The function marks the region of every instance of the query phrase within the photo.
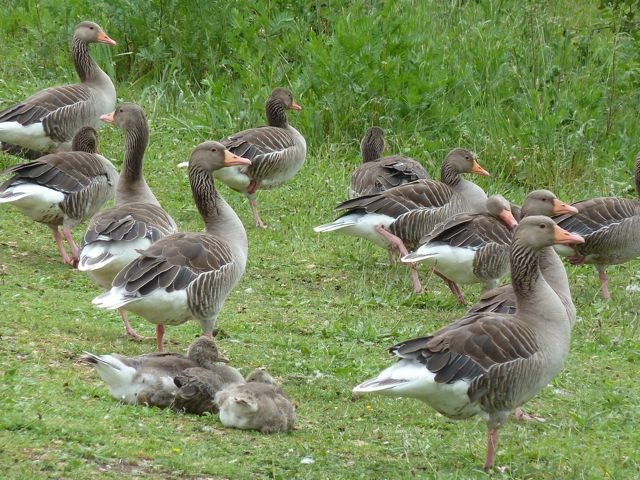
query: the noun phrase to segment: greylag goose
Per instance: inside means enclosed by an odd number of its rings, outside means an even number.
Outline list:
[[[74,266],[78,260],[78,248],[71,234],[71,229],[98,211],[102,205],[114,196],[118,174],[111,162],[95,152],[96,139],[94,129],[80,129],[74,138],[76,148],[90,149],[93,143],[94,152],[81,151],[63,152],[43,156],[37,160],[14,166],[6,170],[12,177],[0,185],[0,203],[11,204],[34,221],[48,225],[51,229],[63,263]],[[63,244],[63,236],[71,250],[71,255],[68,255]]]
[[[227,427],[249,430],[257,430],[263,433],[283,432],[293,430],[295,421],[295,410],[293,404],[271,376],[262,369],[258,369],[248,376],[246,383],[233,385],[216,393],[215,400],[219,408],[219,416],[222,424]]]
[[[564,215],[554,218],[561,227],[582,235],[585,239],[585,243],[574,248],[556,248],[561,255],[568,256],[569,262],[575,265],[584,264],[594,264],[599,274],[602,296],[606,299],[610,299],[610,295],[606,273],[606,266],[625,263],[640,256],[640,154],[635,160],[635,188],[639,199],[629,199],[617,197],[602,197],[585,200],[572,204],[579,212],[574,215]]]
[[[576,318],[576,312],[572,300],[566,273],[562,262],[553,248],[548,247],[540,254],[539,263],[541,272],[547,282],[560,298],[566,308],[569,321],[573,324]],[[540,215],[549,216],[563,214],[577,213],[577,209],[561,201],[551,192],[547,190],[536,190],[527,195],[520,210],[521,219],[533,215]],[[490,312],[513,314],[516,310],[516,298],[511,284],[507,284],[488,291],[484,293],[477,303],[470,308],[467,313]]]
[[[500,279],[509,272],[509,260],[508,253],[513,229],[517,223],[510,210],[510,203],[500,195],[495,195],[488,198],[486,202],[487,213],[460,213],[440,223],[427,235],[422,239],[420,247],[402,258],[403,263],[426,263],[432,267],[436,273],[444,279],[459,303],[464,304],[464,298],[457,284],[483,283],[487,290],[495,287]]]
[[[218,170],[214,174],[216,178],[234,190],[243,193],[248,197],[256,227],[266,228],[257,211],[256,193],[257,189],[270,189],[280,186],[294,176],[304,163],[306,154],[306,143],[304,138],[296,129],[289,125],[286,110],[291,109],[299,111],[302,107],[295,102],[291,92],[285,88],[276,88],[271,93],[265,104],[266,115],[268,126],[248,129],[225,138],[220,142],[232,153],[250,159],[251,165],[229,167]]]
[[[88,43],[102,43],[115,46],[116,42],[109,38],[99,26],[93,22],[83,21],[75,27],[71,48],[75,68],[81,83],[50,88],[40,91],[23,101],[0,112],[0,141],[7,144],[20,146],[32,150],[45,153],[69,149],[71,140],[75,132],[83,126],[88,125],[96,128],[100,126],[100,116],[113,110],[116,99],[116,91],[111,80],[89,55]],[[11,146],[5,148],[12,152]]]
[[[583,242],[582,237],[563,230],[547,217],[531,216],[524,219],[516,229],[510,252],[512,282],[517,300],[517,311],[513,315],[482,313],[467,316],[433,334],[399,343],[391,348],[390,352],[399,358],[397,362],[374,378],[364,382],[353,389],[354,393],[374,393],[395,397],[411,397],[421,400],[442,414],[453,419],[463,419],[479,414],[486,420],[488,431],[487,453],[484,467],[487,471],[493,465],[499,427],[507,420],[510,412],[536,395],[562,368],[569,349],[571,328],[563,304],[539,272],[539,257],[544,248],[556,244],[569,244]]]
[[[250,164],[250,160],[234,155],[219,142],[205,142],[194,148],[189,163],[189,178],[195,203],[205,224],[205,233],[175,233],[158,240],[145,250],[139,251],[139,256],[122,269],[113,281],[111,289],[93,300],[95,306],[112,309],[122,308],[135,313],[156,324],[157,347],[161,352],[165,325],[178,325],[195,318],[200,324],[205,336],[212,337],[218,314],[227,296],[244,273],[248,248],[246,233],[240,220],[234,211],[216,191],[211,173],[225,166]]]
[[[333,222],[315,227],[316,232],[337,232],[366,239],[391,251],[396,248],[400,257],[408,254],[407,247],[414,249],[423,236],[431,231],[436,224],[457,213],[483,211],[487,198],[482,188],[462,178],[460,173],[474,173],[480,175],[490,175],[479,164],[472,153],[463,149],[453,149],[444,160],[441,169],[441,181],[419,180],[390,189],[377,194],[369,195],[345,201],[335,208],[346,211]],[[415,267],[412,268],[413,292],[421,292],[421,286]]]
[[[186,357],[180,354],[172,353],[153,353],[132,357],[128,357],[116,354],[106,355],[97,355],[87,352],[79,359],[83,363],[93,365],[100,376],[107,385],[111,395],[119,401],[130,404],[145,404],[150,406],[167,407],[171,405],[178,389],[173,380],[186,370],[194,368],[216,368],[219,362],[227,362],[227,358],[220,353],[212,339],[205,337],[200,337],[190,345]]]
[[[99,153],[98,142],[98,135],[96,130],[90,126],[85,126],[78,130],[78,131],[74,136],[72,140],[71,151],[79,151],[89,153]]]
[[[113,112],[102,117],[103,121],[114,124],[123,131],[125,142],[125,153],[122,171],[117,186],[115,206],[100,212],[93,217],[85,233],[79,257],[78,270],[86,272],[93,281],[104,289],[110,289],[113,280],[123,267],[138,256],[138,250],[147,248],[154,242],[166,235],[178,231],[175,222],[161,207],[158,201],[144,179],[142,167],[145,152],[148,142],[148,127],[145,115],[141,108],[133,104],[122,104]],[[126,313],[123,309],[118,309],[125,327],[125,334],[136,339],[144,339],[130,326]]]
[[[419,163],[412,158],[401,155],[381,156],[385,147],[383,130],[378,127],[370,127],[361,141],[360,149],[363,163],[352,173],[350,182],[349,197],[353,198],[376,193],[420,179],[430,179],[429,175]]]

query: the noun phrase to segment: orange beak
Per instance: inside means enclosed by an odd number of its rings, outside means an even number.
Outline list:
[[[302,107],[294,101],[293,100],[291,107],[289,107],[293,110],[297,111],[301,111],[302,109]]]
[[[552,212],[555,214],[561,214],[578,213],[578,209],[574,207],[563,202],[556,198],[553,202],[553,208]]]
[[[489,172],[488,172],[480,166],[476,160],[474,158],[473,162],[471,172],[472,173],[479,175],[486,176],[490,176]]]
[[[584,238],[581,236],[567,231],[556,225],[554,232],[554,243],[564,245],[581,244],[585,242]]]
[[[100,116],[100,120],[106,123],[108,123],[113,124],[115,120],[114,119],[115,110],[113,112]]]
[[[225,166],[244,165],[251,165],[251,160],[234,154],[227,150],[225,150],[225,154],[224,163]]]
[[[505,209],[500,212],[499,217],[503,222],[505,224],[512,229],[516,227],[518,224],[511,211]]]
[[[116,42],[106,35],[106,34],[102,31],[98,33],[97,40],[99,43],[103,43],[109,45],[116,45]]]

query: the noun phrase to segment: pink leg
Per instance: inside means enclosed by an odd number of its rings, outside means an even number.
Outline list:
[[[391,265],[395,265],[397,263],[397,259],[392,246],[389,246],[387,249],[387,253],[389,261]]]
[[[452,281],[442,274],[434,269],[434,273],[441,278],[442,278],[451,291],[455,296],[459,304],[464,305],[465,301],[462,293],[456,283]]]
[[[131,327],[127,317],[126,311],[120,307],[118,310],[124,325],[125,329],[125,336],[128,336],[135,340],[139,341],[146,340],[153,338],[154,337],[146,337],[139,334]]]
[[[73,267],[77,267],[77,263],[79,258],[79,251],[78,247],[74,241],[70,230],[63,226],[62,231],[65,238],[71,249],[72,254],[71,258]]]
[[[247,189],[247,193],[251,195],[252,195],[257,191],[258,187],[258,183],[255,179],[251,179],[248,185]]]
[[[156,331],[157,351],[159,352],[163,352],[163,339],[165,328],[164,330],[164,325],[160,324],[159,323],[156,327]]]
[[[72,265],[73,261],[68,255],[64,247],[61,234],[57,226],[49,225],[53,233],[55,241],[64,264]]]
[[[256,228],[266,228],[266,226],[262,221],[259,216],[257,208],[257,203],[255,199],[256,198],[249,198],[249,203],[252,211],[255,224]]]
[[[484,466],[484,470],[488,472],[490,470],[494,463],[495,449],[497,444],[498,436],[498,429],[488,429],[487,442],[487,454]]]
[[[608,287],[608,282],[606,273],[604,265],[595,265],[598,271],[601,288],[602,297],[608,300],[611,298],[610,293]]]
[[[534,421],[544,423],[546,420],[542,417],[538,417],[530,415],[526,413],[519,407],[518,407],[514,410],[513,415],[514,413],[514,418],[519,421]]]
[[[377,225],[375,229],[378,233],[390,242],[390,248],[395,247],[397,250],[400,257],[401,257],[409,254],[402,240],[398,237],[389,232],[381,225]],[[408,263],[407,266],[411,269],[411,273],[413,286],[413,293],[420,293],[422,289],[415,263]]]

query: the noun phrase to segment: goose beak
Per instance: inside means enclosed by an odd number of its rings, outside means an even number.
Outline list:
[[[187,168],[189,164],[189,162],[187,161],[183,162],[182,162],[177,165],[178,168]]]
[[[294,101],[293,103],[292,101],[291,109],[296,111],[300,111],[302,110],[302,106],[301,106]]]
[[[584,238],[580,235],[569,232],[556,225],[554,232],[554,243],[557,244],[564,245],[581,244],[585,242]]]
[[[563,202],[556,198],[553,202],[553,208],[552,212],[555,214],[569,214],[574,213],[572,214],[578,213],[578,209],[574,207]]]
[[[244,165],[251,165],[251,160],[234,154],[227,150],[225,150],[224,164],[225,166]]]
[[[106,35],[106,34],[102,31],[98,33],[97,40],[99,43],[103,43],[109,45],[116,45],[116,42]]]
[[[224,363],[229,363],[229,358],[224,355],[223,354],[218,352],[217,361]]]
[[[473,162],[471,172],[472,173],[479,175],[486,176],[490,176],[490,173],[488,172],[478,164],[478,163],[474,158]]]
[[[114,124],[114,117],[115,111],[112,112],[101,116],[100,115],[100,120],[106,123]]]
[[[499,217],[505,225],[507,225],[510,229],[514,229],[518,224],[517,220],[514,217],[511,211],[506,209],[500,212]]]

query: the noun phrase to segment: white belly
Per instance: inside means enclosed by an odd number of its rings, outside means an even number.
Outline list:
[[[52,224],[60,224],[65,216],[59,205],[65,198],[64,193],[40,185],[28,183],[23,183],[6,189],[0,196],[0,203],[9,203],[16,207],[25,215],[37,222]]]
[[[317,232],[326,232],[335,231],[342,234],[366,239],[379,246],[386,248],[389,244],[386,238],[382,237],[376,230],[376,226],[382,226],[386,228],[396,219],[385,215],[372,213],[366,214],[355,213],[346,215],[337,219],[332,223],[319,226],[313,229]]]

